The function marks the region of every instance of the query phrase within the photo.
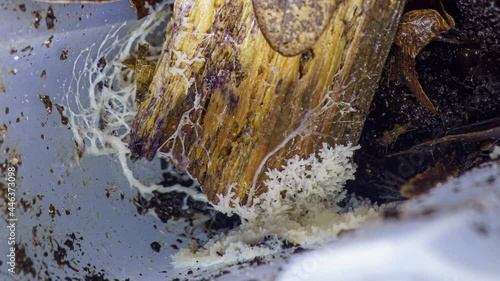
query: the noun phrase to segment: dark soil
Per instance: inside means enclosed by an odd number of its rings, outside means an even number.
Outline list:
[[[214,210],[206,203],[194,200],[189,196],[184,193],[178,192],[172,192],[164,193],[154,192],[152,197],[148,198],[143,197],[139,194],[136,198],[135,203],[139,214],[143,214],[152,209],[162,222],[166,223],[170,220],[186,220],[190,221],[197,213],[201,214],[209,215],[213,218],[206,223],[207,232],[216,232],[220,230],[229,229],[233,228],[241,223],[240,219],[236,215],[229,217]],[[159,184],[168,187],[178,184],[187,187],[194,187],[200,190],[200,187],[195,185],[193,180],[181,174],[171,173],[167,172],[163,174],[164,180]],[[162,168],[166,169],[170,164],[162,159]]]
[[[400,199],[399,189],[401,185],[416,175],[437,166],[442,167],[451,174],[459,174],[489,159],[488,154],[498,140],[500,128],[500,9],[499,2],[495,0],[444,0],[444,9],[455,19],[456,28],[426,46],[416,59],[416,68],[422,88],[437,108],[437,114],[432,113],[422,106],[404,85],[390,79],[387,69],[395,62],[393,49],[389,56],[385,71],[379,84],[361,139],[361,147],[355,158],[358,168],[356,179],[348,185],[349,190],[379,202]],[[436,6],[436,1],[415,1],[407,3],[406,11]],[[465,137],[454,139],[443,139],[439,144],[415,146],[429,141],[460,134]],[[483,134],[484,130],[494,130],[495,136]],[[471,134],[477,137],[467,138]]]

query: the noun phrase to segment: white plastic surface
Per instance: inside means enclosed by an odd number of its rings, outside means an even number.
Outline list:
[[[388,220],[360,229],[354,237],[341,240],[322,249],[295,257],[289,266],[278,280],[337,280],[342,281],[381,280],[425,280],[430,281],[457,280],[500,280],[500,166],[497,164],[472,171],[458,179],[454,179],[432,190],[429,194],[407,202],[398,207],[399,219]]]

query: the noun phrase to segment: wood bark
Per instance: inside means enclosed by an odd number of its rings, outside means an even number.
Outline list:
[[[175,2],[173,17],[168,25],[166,38],[153,80],[134,120],[130,141],[133,159],[144,157],[151,160],[159,149],[167,155],[180,172],[187,172],[201,183],[210,201],[217,202],[217,194],[226,194],[229,187],[235,187],[242,204],[264,190],[265,171],[270,168],[279,168],[294,155],[307,156],[326,142],[332,145],[358,142],[369,107],[396,30],[403,6],[403,1],[379,0],[347,0],[337,4],[332,18],[324,33],[308,52],[292,57],[284,57],[271,48],[259,29],[250,0],[217,1],[213,0],[179,0]]]

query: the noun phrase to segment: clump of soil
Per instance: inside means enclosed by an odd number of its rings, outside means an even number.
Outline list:
[[[233,228],[241,223],[239,217],[235,215],[229,217],[212,209],[208,203],[198,201],[193,199],[185,193],[177,192],[160,193],[155,191],[151,197],[146,198],[138,194],[135,200],[135,204],[139,214],[144,214],[150,211],[154,211],[158,217],[164,224],[171,220],[188,220],[190,223],[195,218],[201,215],[209,216],[212,218],[206,224],[206,229],[209,233],[221,230]],[[165,172],[163,175],[163,180],[160,184],[166,187],[170,187],[176,184],[198,189],[201,193],[200,186],[195,184],[193,180],[184,175],[173,172]],[[169,166],[172,165],[163,159],[161,164],[163,169],[170,171]]]

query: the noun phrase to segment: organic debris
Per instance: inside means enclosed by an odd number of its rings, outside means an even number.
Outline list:
[[[454,19],[455,28],[439,38],[429,43],[416,55],[415,68],[419,82],[436,108],[435,114],[420,105],[409,87],[394,80],[390,69],[399,47],[394,45],[372,105],[372,110],[365,125],[361,141],[361,147],[355,158],[359,166],[356,179],[348,185],[348,189],[356,193],[382,202],[401,198],[400,188],[406,184],[412,183],[412,196],[433,186],[431,178],[441,173],[440,178],[458,175],[486,161],[491,161],[489,155],[500,137],[500,56],[500,28],[498,20],[498,3],[492,0],[460,0],[456,1],[446,0],[442,2],[448,15]],[[437,9],[441,4],[436,0],[418,1],[408,1],[406,12],[422,9]],[[413,184],[424,180],[428,183],[425,188],[417,188]],[[408,196],[408,185],[401,189]]]

